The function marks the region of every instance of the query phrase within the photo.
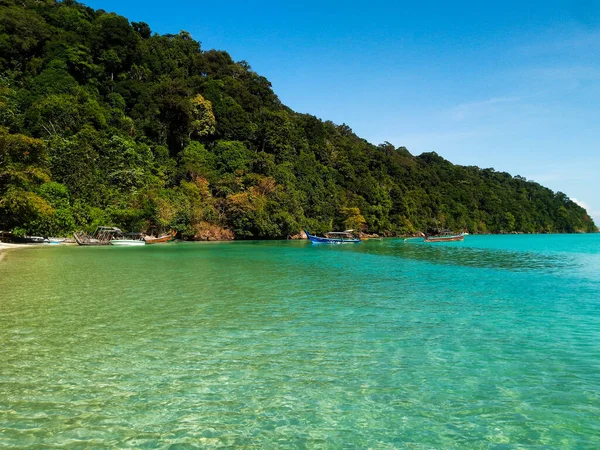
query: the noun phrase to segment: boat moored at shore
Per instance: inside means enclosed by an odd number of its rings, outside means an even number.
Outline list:
[[[348,230],[341,232],[330,232],[324,233],[323,237],[312,235],[306,230],[304,230],[309,240],[314,244],[339,244],[356,243],[360,243],[361,239],[354,236],[352,233],[353,230]]]
[[[101,226],[96,228],[96,229],[91,235],[83,232],[74,233],[74,238],[78,245],[85,246],[110,245],[110,241],[119,237],[123,235],[123,233],[119,228],[115,227],[109,227]]]
[[[136,246],[145,245],[146,243],[142,234],[140,233],[122,233],[121,235],[117,236],[110,240],[110,244],[114,246]]]
[[[162,235],[157,237],[149,236],[145,236],[144,239],[147,245],[148,244],[152,244],[165,243],[170,241],[174,238],[172,234],[168,234],[166,235]]]
[[[144,240],[126,239],[117,239],[109,241],[111,242],[109,243],[114,246],[142,246],[147,244]]]
[[[47,243],[49,242],[47,238],[39,236],[25,236],[19,237],[15,236],[12,238],[12,242],[19,244],[42,244]]]

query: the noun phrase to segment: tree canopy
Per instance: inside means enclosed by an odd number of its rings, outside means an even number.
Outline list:
[[[355,135],[349,127],[292,111],[280,102],[267,79],[254,72],[246,61],[235,62],[226,51],[206,50],[186,32],[158,36],[147,23],[137,22],[69,0],[4,0],[0,5],[0,228],[21,233],[63,235],[104,224],[137,231],[175,230],[184,238],[197,239],[209,236],[234,236],[238,238],[285,238],[305,227],[314,232],[351,227],[385,235],[412,233],[434,227],[476,232],[590,232],[598,230],[586,211],[569,198],[523,178],[488,169],[455,165],[433,152],[414,156],[405,148],[385,143],[375,146]]]

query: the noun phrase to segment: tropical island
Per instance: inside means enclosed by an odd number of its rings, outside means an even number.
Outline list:
[[[173,230],[183,239],[279,239],[295,235],[304,227],[315,232],[351,228],[386,236],[406,235],[437,226],[472,233],[552,233],[597,232],[596,226],[585,210],[562,193],[553,191],[527,179],[488,168],[455,165],[433,152],[414,156],[405,148],[386,143],[374,145],[354,134],[350,127],[292,111],[280,102],[269,81],[252,70],[246,61],[235,62],[226,51],[204,50],[186,31],[165,35],[154,34],[149,25],[69,0],[5,0],[0,7],[0,229],[22,235],[67,236],[77,230],[92,230],[101,224],[150,233]]]

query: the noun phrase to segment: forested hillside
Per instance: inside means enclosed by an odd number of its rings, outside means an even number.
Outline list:
[[[67,235],[78,229],[92,229],[98,225],[115,225],[129,231],[178,231],[181,237],[285,238],[305,227],[314,232],[350,228],[389,235],[410,233],[436,226],[475,233],[496,232],[558,232],[597,231],[593,222],[583,209],[562,193],[555,193],[539,184],[490,169],[454,165],[432,152],[413,157],[407,149],[386,143],[376,146],[355,135],[349,127],[295,112],[280,103],[267,79],[254,72],[246,61],[235,62],[225,51],[205,50],[186,32],[163,36],[153,33],[148,25],[68,0],[1,0],[0,5],[0,229],[36,235]]]

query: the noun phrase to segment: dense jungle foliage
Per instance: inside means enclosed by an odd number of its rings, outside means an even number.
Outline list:
[[[480,232],[558,232],[597,231],[587,212],[567,197],[520,177],[476,167],[456,166],[434,153],[412,156],[407,149],[386,143],[376,146],[355,135],[349,127],[297,113],[282,105],[268,80],[254,72],[246,61],[234,62],[226,51],[204,50],[185,30],[176,35],[155,35],[146,23],[129,22],[126,18],[68,0],[0,0],[0,227],[20,234],[67,235],[78,229],[92,229],[98,225],[115,225],[130,231],[160,232],[175,229],[184,238],[234,237],[239,238],[284,238],[298,233],[304,226],[313,232],[351,228],[388,235],[411,233],[433,227]]]

